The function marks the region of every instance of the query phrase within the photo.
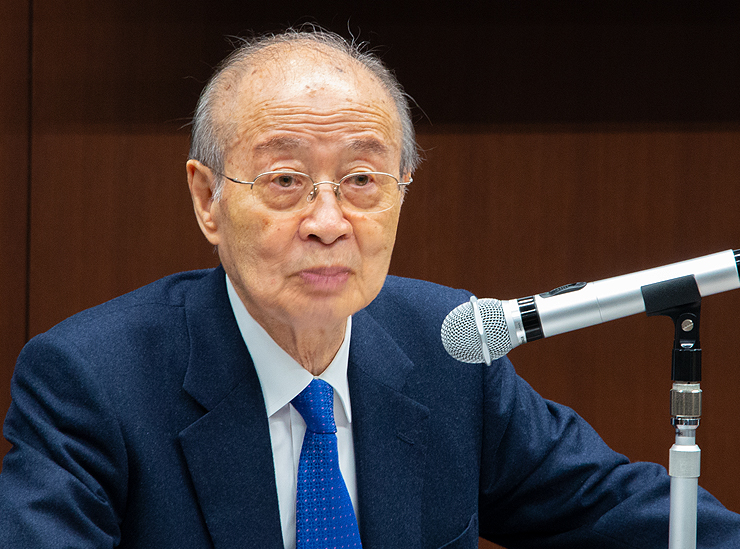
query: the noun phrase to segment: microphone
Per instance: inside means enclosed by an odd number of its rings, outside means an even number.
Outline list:
[[[693,275],[701,297],[740,288],[740,250],[727,250],[694,259],[589,283],[580,282],[566,285],[542,294],[504,301],[471,297],[470,302],[463,303],[449,313],[442,324],[441,335],[444,347],[453,358],[466,363],[491,363],[491,359],[498,359],[520,344],[590,326],[646,311],[643,287]]]

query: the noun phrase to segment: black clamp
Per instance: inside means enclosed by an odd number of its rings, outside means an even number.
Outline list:
[[[684,382],[701,382],[701,350],[699,336],[701,297],[694,275],[690,275],[643,286],[641,289],[648,316],[669,316],[674,322],[675,329],[672,366],[672,380]]]

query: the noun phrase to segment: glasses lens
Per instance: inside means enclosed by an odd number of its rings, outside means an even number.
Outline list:
[[[397,179],[389,174],[374,172],[360,172],[345,176],[340,182],[340,193],[345,207],[359,212],[379,212],[389,209],[399,200],[400,192]]]
[[[295,172],[270,172],[259,175],[255,180],[252,188],[256,198],[268,208],[278,211],[290,211],[302,208],[307,204],[306,198],[313,189],[313,182],[307,175]]]
[[[397,179],[389,174],[374,172],[358,172],[343,177],[339,183],[339,201],[342,209],[358,212],[380,212],[391,208],[399,199],[401,194]],[[314,182],[308,175],[296,172],[269,172],[260,175],[254,180],[252,191],[258,201],[271,210],[283,212],[293,212],[307,207],[313,199]]]

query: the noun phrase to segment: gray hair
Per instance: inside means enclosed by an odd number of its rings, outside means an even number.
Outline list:
[[[218,67],[201,94],[193,117],[189,158],[198,160],[219,174],[224,172],[225,156],[229,139],[237,131],[234,123],[219,124],[216,110],[230,92],[241,77],[246,73],[251,62],[262,52],[272,46],[283,44],[289,45],[301,43],[314,48],[331,48],[358,62],[379,80],[381,84],[395,103],[401,123],[401,147],[400,176],[413,173],[420,161],[408,98],[395,76],[374,53],[364,50],[364,43],[349,42],[339,35],[325,30],[315,29],[304,31],[290,29],[280,34],[264,36],[244,41]],[[224,179],[217,174],[214,187],[214,199],[220,199]]]

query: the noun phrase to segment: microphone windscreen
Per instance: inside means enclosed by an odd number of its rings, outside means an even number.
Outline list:
[[[473,305],[469,302],[465,302],[449,313],[442,324],[441,333],[442,342],[447,352],[456,360],[467,363],[480,363],[484,361],[481,338],[476,326]],[[484,298],[477,301],[481,315],[487,343],[492,360],[503,357],[513,348],[502,304],[498,299]]]

